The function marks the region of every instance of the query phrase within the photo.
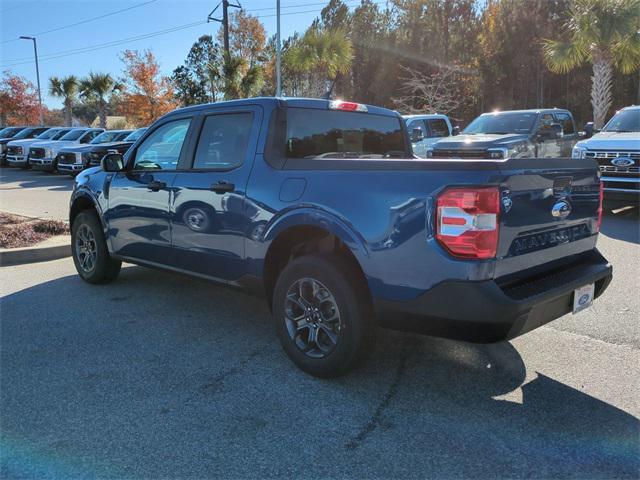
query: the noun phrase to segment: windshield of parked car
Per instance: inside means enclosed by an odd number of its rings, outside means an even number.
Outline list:
[[[633,108],[635,109],[623,110],[618,112],[605,126],[602,131],[609,132],[616,132],[620,133],[627,132],[640,132],[640,108]]]
[[[148,128],[141,128],[134,131],[124,138],[123,141],[132,142],[134,142],[138,140],[144,133],[147,129]]]
[[[537,114],[533,113],[500,112],[500,113],[485,114],[478,117],[464,129],[463,134],[525,134],[531,132],[536,122]]]
[[[287,108],[286,157],[295,158],[347,159],[352,158],[403,158],[407,156],[404,136],[400,118],[365,113],[297,108]]]
[[[130,132],[114,131],[105,131],[99,135],[89,143],[91,144],[100,144],[112,142],[121,140],[125,136]]]
[[[51,140],[59,140],[64,136],[72,130],[66,129],[62,129],[55,133],[51,138]]]
[[[43,132],[34,138],[41,140],[52,139],[56,134],[61,133],[59,129],[52,128]]]
[[[31,138],[33,135],[37,130],[36,128],[25,128],[18,133],[14,136],[12,138],[16,140],[23,139]]]
[[[75,129],[70,131],[66,134],[60,138],[60,140],[65,141],[74,141],[79,139],[86,131],[85,129]]]
[[[0,138],[12,138],[19,132],[25,128],[23,127],[8,127],[0,131]]]

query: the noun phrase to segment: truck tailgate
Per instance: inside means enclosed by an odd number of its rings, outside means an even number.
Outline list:
[[[600,182],[596,161],[581,159],[511,159],[500,165],[501,181],[501,200],[500,235],[496,276],[521,269],[524,264],[533,265],[549,262],[594,248],[598,224],[598,216],[600,205]]]

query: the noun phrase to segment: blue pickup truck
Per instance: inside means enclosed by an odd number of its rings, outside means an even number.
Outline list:
[[[275,330],[286,353],[297,366],[314,376],[329,377],[346,373],[370,351],[379,326],[475,342],[495,342],[516,337],[568,313],[584,309],[608,287],[613,269],[595,247],[601,220],[602,189],[596,161],[584,159],[416,160],[405,124],[398,112],[349,102],[306,99],[257,98],[196,106],[173,111],[155,122],[124,156],[114,152],[103,157],[101,166],[88,169],[77,175],[70,205],[73,258],[79,275],[89,283],[106,283],[117,278],[122,261],[191,274],[264,295],[273,313]]]

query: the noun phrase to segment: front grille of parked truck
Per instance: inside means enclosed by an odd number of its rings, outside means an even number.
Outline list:
[[[29,157],[33,159],[37,159],[44,158],[45,156],[45,149],[43,148],[31,148],[29,152]]]

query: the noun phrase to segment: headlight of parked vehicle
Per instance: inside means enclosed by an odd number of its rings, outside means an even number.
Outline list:
[[[587,150],[586,148],[577,145],[573,147],[572,154],[572,158],[585,158],[585,154]]]
[[[489,154],[489,158],[494,159],[519,158],[524,153],[526,153],[527,149],[527,145],[524,143],[518,143],[502,147],[492,148],[488,149]]]
[[[54,154],[53,150],[50,148],[45,148],[45,157],[53,158]]]
[[[427,148],[426,153],[426,157],[429,158],[433,158],[433,148]]]

